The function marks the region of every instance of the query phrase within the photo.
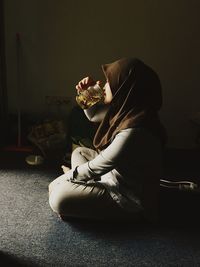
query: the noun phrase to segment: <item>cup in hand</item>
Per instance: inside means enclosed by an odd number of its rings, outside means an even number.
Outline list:
[[[86,109],[94,105],[95,104],[104,100],[104,91],[97,82],[95,85],[91,86],[84,90],[78,90],[78,95],[76,96],[76,100],[79,105],[82,109]]]

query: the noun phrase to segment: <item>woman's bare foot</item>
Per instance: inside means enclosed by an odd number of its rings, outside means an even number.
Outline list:
[[[70,171],[70,168],[63,165],[61,167],[64,173],[68,173],[66,172]]]

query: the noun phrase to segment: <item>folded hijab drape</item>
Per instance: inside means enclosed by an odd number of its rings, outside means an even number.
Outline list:
[[[157,74],[152,69],[137,58],[123,58],[110,64],[101,65],[105,76],[109,83],[113,96],[110,106],[103,120],[99,126],[95,135],[93,143],[94,147],[99,151],[106,148],[117,133],[122,130],[128,128],[146,128],[153,134],[159,138],[163,145],[166,141],[166,132],[159,119],[158,112],[162,105],[162,99],[161,84]]]

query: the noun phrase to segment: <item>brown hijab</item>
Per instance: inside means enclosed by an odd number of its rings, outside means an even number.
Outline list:
[[[103,72],[110,85],[113,96],[108,112],[99,126],[95,135],[93,143],[95,148],[99,151],[106,148],[113,137],[120,131],[127,128],[146,128],[161,140],[163,145],[166,141],[166,132],[159,119],[158,112],[162,105],[162,97],[160,80],[154,71],[140,60],[135,58],[123,58],[110,64],[102,65]]]

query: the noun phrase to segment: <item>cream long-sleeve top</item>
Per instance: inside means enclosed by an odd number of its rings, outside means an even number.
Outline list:
[[[79,166],[77,169],[76,179],[73,180],[73,170],[69,171],[66,175],[73,182],[90,184],[101,183],[105,186],[114,201],[123,208],[130,212],[143,212],[144,217],[151,221],[157,220],[158,212],[158,200],[159,182],[162,172],[162,150],[160,141],[147,130],[143,128],[127,128],[129,129],[122,130],[111,140],[110,144],[93,159]],[[101,122],[109,108],[108,104],[97,104],[89,108],[84,110],[85,114],[90,121],[95,122]],[[101,180],[94,181],[97,176]]]

